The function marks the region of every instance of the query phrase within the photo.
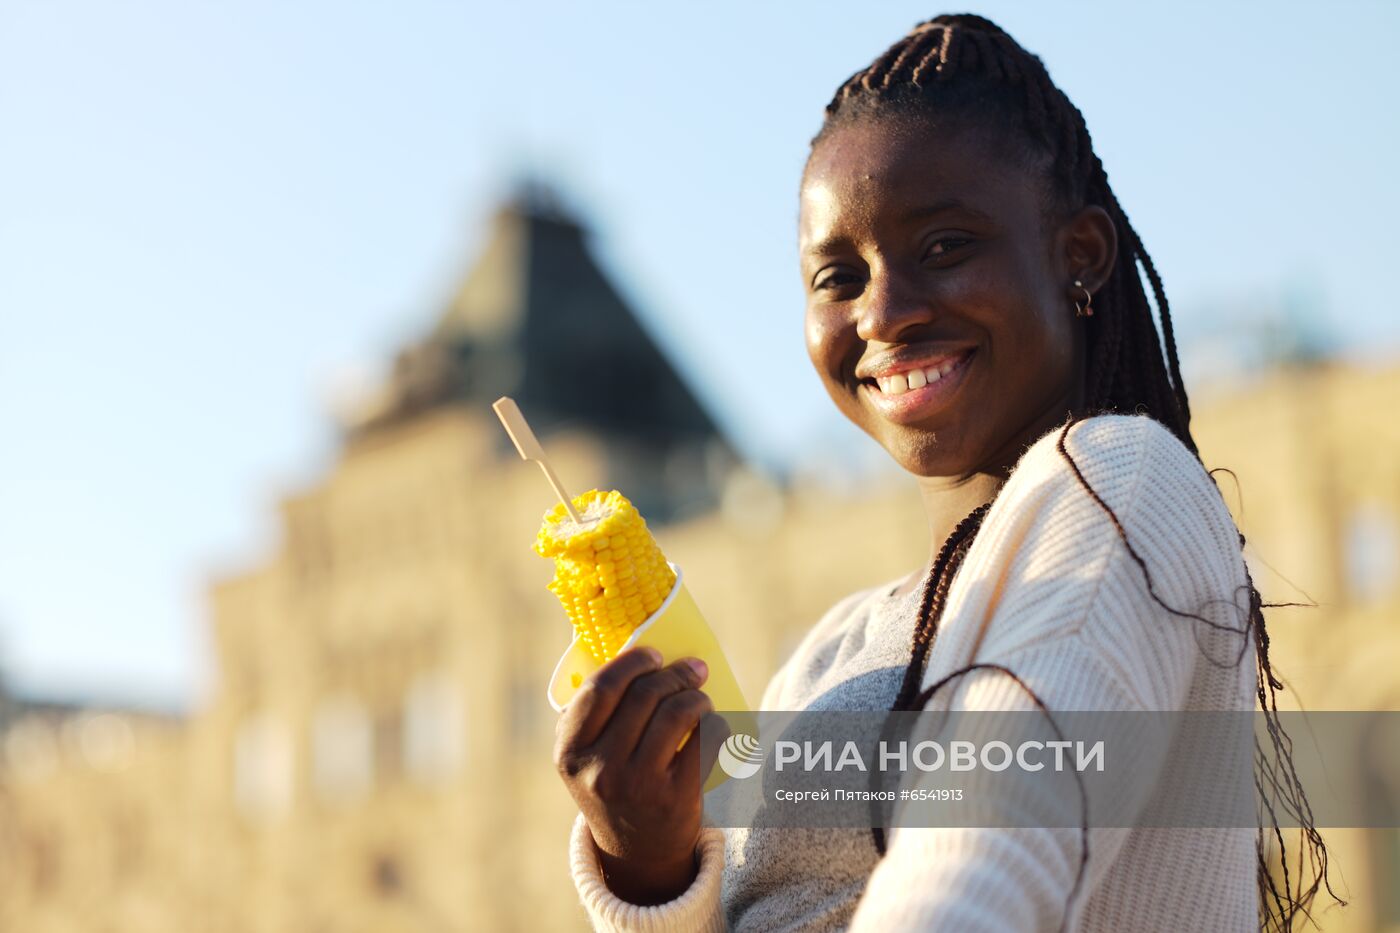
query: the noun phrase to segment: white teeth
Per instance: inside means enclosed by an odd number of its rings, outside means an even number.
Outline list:
[[[897,374],[891,376],[877,377],[876,381],[881,392],[888,395],[897,395],[902,394],[908,390],[909,386],[906,376],[903,374]]]
[[[956,357],[924,370],[913,370],[888,376],[879,376],[874,378],[881,393],[889,395],[897,395],[929,385],[939,381],[957,367],[961,360]]]

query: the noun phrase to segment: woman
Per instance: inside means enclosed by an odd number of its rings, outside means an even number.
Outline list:
[[[835,404],[918,479],[935,549],[924,572],[846,597],[822,618],[764,692],[762,709],[1154,710],[1271,708],[1274,688],[1260,603],[1241,556],[1242,539],[1196,454],[1165,296],[1150,259],[1111,190],[1081,116],[1034,57],[987,19],[960,14],[924,22],[838,89],[812,147],[801,184],[799,234],[809,354]],[[604,666],[559,721],[556,762],[581,811],[570,848],[575,880],[594,926],[612,930],[1245,930],[1261,923],[1287,930],[1319,885],[1275,885],[1265,867],[1265,836],[1228,830],[901,829],[894,831],[702,828],[697,743],[674,747],[712,708],[701,691],[705,665],[685,659],[662,669],[655,655],[634,650]],[[1266,785],[1282,784],[1288,802],[1301,803],[1278,733],[1261,753]],[[1160,341],[1139,269],[1150,284],[1162,324]],[[1325,848],[1310,827],[1304,838],[1325,867]]]

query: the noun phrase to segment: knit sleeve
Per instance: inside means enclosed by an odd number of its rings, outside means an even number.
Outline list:
[[[1072,427],[1060,452],[1058,428],[1027,451],[988,517],[949,597],[941,630],[965,641],[935,646],[923,686],[951,676],[948,687],[928,705],[953,711],[1035,711],[1027,687],[1052,711],[1178,710],[1194,706],[1248,710],[1254,658],[1239,650],[1231,673],[1197,673],[1211,664],[1203,656],[1223,649],[1217,638],[1253,649],[1244,633],[1244,572],[1237,531],[1213,483],[1195,456],[1157,422],[1142,417],[1102,416]],[[903,827],[892,830],[888,851],[872,875],[849,927],[853,933],[894,930],[1043,931],[1074,929],[1079,911],[1120,852],[1128,829],[1092,829],[1086,837],[1079,829]],[[1134,799],[1088,800],[1091,813],[1108,804],[1121,814],[1144,802],[1146,789],[1104,791]],[[996,669],[956,672],[973,664],[995,664],[1014,672],[1021,684]],[[1211,624],[1200,626],[1164,607],[1204,614]],[[1145,762],[1148,774],[1163,766],[1161,757]],[[1155,742],[1149,755],[1164,756],[1165,742]],[[1123,527],[1121,537],[1105,505]]]
[[[724,933],[726,926],[720,901],[720,886],[724,861],[724,835],[722,830],[712,827],[703,827],[697,849],[699,864],[697,876],[688,889],[670,902],[652,906],[640,906],[624,901],[609,890],[604,879],[596,848],[584,817],[580,813],[575,820],[570,841],[570,858],[572,875],[583,906],[594,929],[603,933]]]

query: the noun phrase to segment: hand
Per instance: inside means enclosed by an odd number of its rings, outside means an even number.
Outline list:
[[[554,757],[557,768],[591,830],[608,887],[622,900],[645,906],[673,900],[687,889],[696,876],[695,851],[701,827],[702,785],[729,730],[723,718],[715,714],[712,700],[698,689],[709,673],[701,660],[686,657],[662,669],[659,651],[636,647],[617,656],[584,681],[557,723]],[[677,747],[690,730],[696,729],[678,753]]]

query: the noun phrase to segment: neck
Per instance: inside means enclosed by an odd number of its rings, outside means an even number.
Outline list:
[[[922,586],[929,573],[945,540],[962,520],[977,507],[992,500],[1005,480],[1005,476],[994,473],[978,473],[960,477],[918,477],[917,481],[924,505],[930,532],[931,549],[927,563],[907,577],[895,591],[899,595],[905,595]]]
[[[954,477],[916,477],[926,514],[930,535],[930,553],[926,565],[905,580],[895,592],[904,594],[920,586],[927,577],[946,539],[963,519],[976,508],[994,499],[1026,446],[1062,421],[1080,400],[1082,392],[1078,391],[1072,397],[1056,403],[1040,414],[1003,449],[987,460],[988,466],[976,472]]]
[[[1007,477],[999,473],[977,473],[962,477],[919,477],[918,483],[928,522],[931,543],[929,561],[924,570],[929,569],[946,539],[963,519],[976,508],[993,499]]]

